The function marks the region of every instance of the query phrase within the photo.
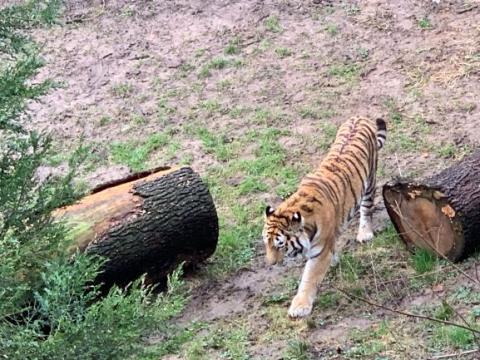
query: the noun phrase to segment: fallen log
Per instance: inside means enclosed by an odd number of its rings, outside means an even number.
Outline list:
[[[438,174],[419,182],[407,180],[397,180],[386,184],[383,188],[383,196],[386,208],[397,232],[410,250],[417,247],[429,250],[454,262],[463,259],[480,247],[480,150],[476,152]]]
[[[218,238],[218,220],[216,210],[208,189],[199,176],[189,166],[181,168],[160,168],[153,171],[135,175],[123,180],[100,186],[78,202],[54,212],[53,217],[64,221],[71,230],[70,236],[71,242],[69,253],[77,251],[103,256],[106,260],[97,279],[97,283],[103,283],[108,289],[113,283],[123,287],[146,272],[148,284],[162,279],[180,263],[195,264],[203,261],[214,253]]]

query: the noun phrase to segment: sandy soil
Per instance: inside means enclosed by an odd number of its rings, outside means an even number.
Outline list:
[[[188,126],[199,123],[216,133],[227,129],[230,139],[241,138],[249,128],[272,125],[289,130],[280,143],[291,155],[288,161],[313,166],[325,153],[314,140],[323,136],[322,124],[326,122],[337,125],[350,115],[384,116],[396,135],[389,138],[390,145],[382,155],[382,181],[401,174],[424,176],[444,168],[453,161],[459,149],[473,149],[480,142],[480,6],[468,7],[464,1],[441,1],[437,7],[431,1],[307,1],[201,0],[119,1],[67,1],[65,25],[37,31],[34,36],[42,45],[47,64],[37,78],[51,77],[64,84],[31,107],[32,127],[52,132],[60,152],[70,149],[83,136],[99,160],[97,168],[84,174],[90,186],[125,175],[130,169],[112,163],[108,150],[110,143],[145,139],[168,128],[180,143],[173,152],[155,151],[148,160],[151,165],[180,162],[187,155],[192,167],[201,174],[220,162],[203,148],[200,139],[183,132]],[[194,288],[192,299],[179,323],[188,324],[193,320],[213,323],[235,319],[254,326],[249,335],[251,357],[261,359],[280,359],[287,343],[286,336],[261,342],[262,336],[272,324],[264,304],[266,298],[282,292],[281,281],[287,271],[294,278],[300,275],[302,264],[298,262],[270,269],[263,264],[263,250],[259,244],[251,265],[219,281],[206,281],[201,275],[190,278]],[[341,301],[339,306],[315,312],[313,323],[292,324],[312,346],[311,352],[315,358],[343,358],[342,352],[353,345],[349,335],[353,327],[364,331],[393,316],[379,310],[355,312],[351,304]],[[409,308],[431,302],[435,294],[430,288],[396,298],[396,304]],[[393,349],[389,358],[411,358],[416,345],[403,343]],[[210,68],[210,76],[200,76],[206,64],[218,57],[228,58],[229,64],[220,69]],[[261,124],[251,120],[257,109],[267,109],[274,114]],[[382,205],[378,205],[376,222],[379,228],[384,226],[386,215]],[[239,49],[237,54],[225,55],[224,50],[233,40]],[[399,140],[403,136],[417,140],[420,145],[413,147]],[[273,15],[279,21],[269,29],[264,21]],[[455,147],[455,153],[445,155],[440,151],[449,144]],[[395,124],[396,113],[401,113],[407,127]],[[236,117],[231,116],[232,109],[248,109]],[[289,297],[278,305],[285,313]],[[210,111],[204,103],[212,99],[216,101]],[[342,241],[352,237],[353,224]],[[329,290],[330,277],[320,290]],[[244,157],[252,156],[246,148]],[[450,280],[457,287],[462,285]]]

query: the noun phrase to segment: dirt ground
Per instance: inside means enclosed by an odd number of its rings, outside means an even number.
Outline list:
[[[119,1],[67,1],[63,25],[37,31],[33,36],[41,43],[46,65],[37,78],[54,78],[62,86],[31,106],[32,127],[53,133],[58,154],[45,168],[58,169],[81,138],[89,147],[89,156],[82,172],[87,187],[123,176],[136,169],[183,162],[233,192],[241,206],[278,200],[280,193],[271,190],[282,184],[282,173],[272,180],[264,173],[256,189],[242,193],[237,190],[247,180],[247,169],[218,177],[218,170],[234,162],[259,160],[261,135],[272,129],[279,132],[275,139],[285,156],[280,163],[298,171],[294,178],[299,178],[325,155],[330,132],[349,116],[360,115],[386,118],[389,130],[386,148],[380,158],[379,185],[397,175],[420,177],[439,171],[477,147],[480,139],[480,2],[476,1],[374,1],[305,1],[201,0]],[[193,296],[178,324],[191,335],[165,359],[233,358],[278,359],[421,359],[440,354],[472,350],[472,342],[460,344],[437,335],[437,328],[340,296],[331,288],[342,284],[388,306],[411,311],[442,303],[442,299],[452,299],[465,317],[480,301],[473,286],[446,263],[427,281],[419,283],[410,265],[410,256],[395,239],[362,246],[353,243],[355,223],[341,239],[348,261],[331,272],[319,292],[326,295],[318,301],[311,319],[292,322],[285,315],[303,266],[300,260],[272,269],[264,265],[259,233],[249,233],[250,258],[240,267],[215,276],[205,269],[187,278]],[[387,216],[378,195],[375,223],[379,232],[388,227]],[[349,283],[344,274],[357,258],[368,265]],[[233,205],[214,191],[219,213],[229,214]],[[467,273],[474,274],[478,256],[460,265]],[[466,301],[456,299],[456,294],[471,289]],[[224,227],[238,219],[225,215]]]

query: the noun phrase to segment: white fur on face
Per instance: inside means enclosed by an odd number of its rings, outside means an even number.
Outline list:
[[[274,245],[277,249],[281,249],[281,248],[285,247],[287,240],[286,236],[283,234],[279,234],[274,240]]]

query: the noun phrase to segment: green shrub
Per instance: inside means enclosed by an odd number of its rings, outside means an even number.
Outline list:
[[[25,5],[0,9],[0,49],[3,53],[5,61],[0,68],[0,178],[0,359],[123,359],[131,357],[154,358],[162,347],[146,346],[145,337],[155,331],[166,331],[166,321],[182,309],[186,300],[177,271],[169,279],[169,291],[160,296],[154,296],[150,289],[140,286],[140,280],[130,285],[128,289],[113,287],[106,296],[100,298],[98,287],[92,285],[103,260],[78,254],[72,258],[67,258],[65,248],[68,242],[68,230],[62,223],[53,222],[50,215],[53,209],[71,202],[79,196],[73,185],[74,171],[62,177],[48,177],[40,182],[36,175],[40,165],[53,156],[50,138],[27,130],[23,125],[25,105],[48,91],[54,84],[49,80],[36,85],[29,82],[42,64],[33,43],[21,32],[35,25],[52,23],[59,9],[59,2],[54,0],[28,1]],[[80,147],[69,160],[69,169],[76,169],[86,154],[86,149]]]

